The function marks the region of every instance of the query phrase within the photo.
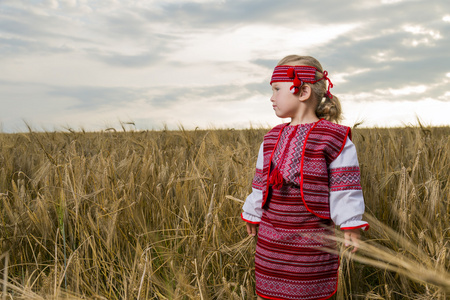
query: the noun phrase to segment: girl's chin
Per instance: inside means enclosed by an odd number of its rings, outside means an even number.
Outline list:
[[[276,116],[280,118],[288,118],[288,117],[282,114],[275,112]]]

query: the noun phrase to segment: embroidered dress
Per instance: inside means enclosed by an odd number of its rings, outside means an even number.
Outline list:
[[[367,223],[360,220],[364,209],[361,189],[359,183],[359,169],[353,144],[347,139],[341,153],[329,166],[329,212],[331,219],[317,216],[306,207],[302,197],[299,179],[301,175],[302,150],[312,128],[316,123],[293,126],[284,126],[279,136],[273,154],[264,152],[262,144],[259,154],[256,171],[252,186],[253,191],[246,200],[242,217],[245,221],[259,224],[255,261],[256,292],[262,297],[270,299],[327,299],[337,290],[338,256],[323,250],[323,248],[336,248],[335,242],[326,237],[334,234],[334,224],[341,225],[341,229],[348,228],[368,227]],[[272,174],[277,171],[282,177],[282,185],[272,185],[263,210],[263,190],[271,176],[263,173],[266,169],[262,163],[269,160],[269,154],[272,158],[270,169]]]

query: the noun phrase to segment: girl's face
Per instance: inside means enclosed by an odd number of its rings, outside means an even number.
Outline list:
[[[269,99],[272,102],[274,111],[279,118],[292,118],[296,115],[299,110],[301,101],[298,96],[291,93],[289,88],[292,86],[292,82],[274,82],[272,85],[273,96]]]

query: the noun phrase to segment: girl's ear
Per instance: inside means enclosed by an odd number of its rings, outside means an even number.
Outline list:
[[[308,100],[311,96],[312,94],[312,90],[310,86],[306,84],[303,84],[300,88],[299,95],[299,97],[298,95],[300,101],[304,101]]]

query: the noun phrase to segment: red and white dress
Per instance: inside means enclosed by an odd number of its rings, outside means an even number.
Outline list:
[[[261,297],[272,299],[326,299],[336,293],[339,261],[337,255],[326,252],[324,248],[336,249],[335,242],[326,236],[334,235],[334,226],[339,225],[341,229],[359,228],[368,229],[369,225],[361,220],[364,212],[364,203],[360,183],[359,167],[354,145],[346,135],[341,139],[342,147],[337,149],[338,142],[332,142],[336,152],[335,157],[328,158],[326,174],[328,178],[325,212],[318,212],[313,209],[314,192],[308,194],[307,176],[315,165],[315,158],[319,152],[305,153],[306,146],[315,147],[304,143],[314,144],[314,127],[343,129],[343,126],[321,120],[315,123],[292,126],[280,125],[276,134],[267,134],[259,152],[254,179],[252,185],[252,192],[247,198],[243,207],[242,218],[247,222],[259,224],[255,261],[256,291]],[[282,184],[270,184],[271,175],[277,172],[282,176]],[[307,155],[313,157],[309,169],[304,160]],[[265,150],[264,143],[275,143],[269,151]]]

